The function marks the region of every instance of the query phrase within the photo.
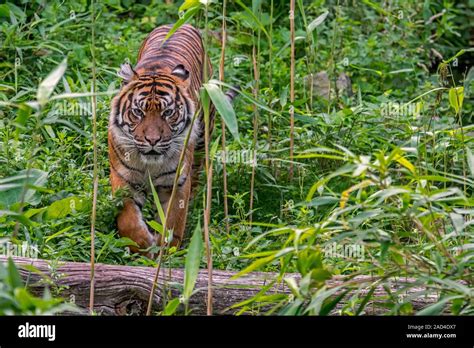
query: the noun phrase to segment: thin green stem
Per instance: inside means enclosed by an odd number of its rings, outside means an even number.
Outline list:
[[[294,116],[295,86],[295,25],[294,21],[295,13],[295,0],[290,0],[290,39],[291,43],[290,56],[290,111],[289,109],[290,117],[290,160],[289,177],[290,181],[292,180],[294,173],[293,156],[294,158]]]
[[[228,196],[227,173],[227,169],[226,160],[227,156],[226,145],[226,134],[225,123],[223,118],[221,118],[221,144],[222,148],[223,184],[223,190],[224,216],[226,231],[227,234],[230,234],[230,225],[228,209]],[[223,0],[222,15],[222,37],[221,54],[219,68],[219,80],[223,82],[225,78],[224,67],[225,63],[226,33],[226,7],[227,1]]]
[[[93,199],[91,219],[91,229],[90,262],[91,271],[90,282],[90,298],[89,309],[91,314],[93,313],[94,303],[95,277],[95,229],[97,205],[98,185],[98,171],[97,136],[97,123],[96,110],[97,102],[95,93],[96,87],[96,69],[95,46],[95,0],[91,2],[92,27],[91,34],[92,46],[91,44],[92,66],[92,120],[93,128],[92,132],[93,150]]]
[[[205,165],[207,182],[205,210],[204,211],[204,239],[206,248],[206,252],[208,276],[207,308],[207,315],[212,315],[213,311],[213,295],[212,282],[213,284],[212,275],[213,271],[212,254],[212,250],[210,242],[210,233],[209,229],[212,198],[212,167],[210,159],[210,153],[209,149],[210,145],[210,131],[209,108],[204,108],[205,134]],[[207,82],[209,76],[209,72],[207,67],[208,61],[207,46],[208,48],[208,7],[206,4],[205,9],[205,20],[204,43],[204,82]]]

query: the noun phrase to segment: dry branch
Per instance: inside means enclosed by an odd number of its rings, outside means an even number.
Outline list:
[[[94,310],[101,315],[145,315],[148,299],[156,268],[147,267],[95,264],[95,297]],[[45,286],[44,275],[55,281],[53,286],[61,289],[60,296],[66,299],[74,299],[75,304],[82,308],[86,314],[89,303],[90,279],[90,263],[62,262],[56,268],[51,266],[51,262],[46,260],[14,257],[14,261],[29,289],[35,294],[39,295],[43,293]],[[214,314],[231,314],[229,307],[253,296],[276,277],[276,273],[254,272],[234,280],[230,280],[235,272],[214,270],[213,274],[214,294]],[[180,296],[184,275],[184,269],[162,269],[158,279],[158,287],[153,299],[154,310],[160,310],[160,305],[164,284],[170,292],[173,298]],[[202,270],[199,274],[196,287],[199,291],[190,298],[190,305],[193,314],[206,314],[207,270]],[[436,294],[411,300],[414,309],[419,309],[437,300]],[[415,280],[402,278],[391,282],[390,291],[394,293],[402,289],[408,283],[413,283]],[[378,303],[382,303],[388,294],[379,284],[374,291],[373,298]],[[359,276],[351,280],[352,284],[369,284],[377,279],[369,276]],[[289,289],[281,284],[271,288],[268,292],[289,294]],[[382,312],[381,306],[374,306],[369,302],[367,309],[368,314],[378,314]],[[417,287],[402,291],[404,296],[410,296],[427,289]],[[368,285],[352,291],[359,291],[359,298],[363,298],[370,289]],[[328,287],[333,287],[341,284],[341,278],[337,278],[328,282]],[[43,274],[26,269],[26,265],[32,265]],[[351,292],[341,302],[338,308],[351,297]],[[8,257],[0,256],[0,262],[6,263]],[[300,278],[298,274],[287,274],[288,277]]]

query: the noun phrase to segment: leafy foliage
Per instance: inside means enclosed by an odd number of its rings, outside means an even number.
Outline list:
[[[0,315],[51,315],[58,314],[65,311],[76,311],[75,307],[71,304],[65,304],[60,298],[52,298],[48,288],[44,293],[43,297],[39,298],[32,295],[24,286],[19,273],[12,259],[10,257],[6,266],[0,264]]]
[[[297,0],[296,35],[295,103],[290,104],[290,37],[287,1],[228,1],[224,84],[211,79],[205,89],[233,136],[215,153],[210,237],[215,268],[237,270],[241,275],[258,269],[279,273],[272,284],[285,282],[293,292],[290,296],[268,293],[268,286],[239,306],[239,313],[264,311],[271,314],[304,315],[364,315],[376,307],[386,309],[388,314],[415,314],[410,298],[403,295],[411,287],[426,285],[426,291],[415,296],[436,295],[439,301],[416,314],[472,314],[473,222],[473,75],[468,18],[473,12],[471,1],[440,0],[375,2],[362,0],[356,7],[349,1]],[[90,2],[8,2],[0,6],[0,235],[15,244],[27,241],[38,246],[42,257],[54,260],[88,261],[90,256],[90,212],[92,196],[91,43],[87,35],[91,24]],[[206,42],[210,58],[216,68],[221,54],[221,5],[211,1],[207,8],[208,21],[204,17],[205,2],[189,1],[172,4],[104,0],[96,4],[96,42],[99,187],[96,232],[96,262],[154,266],[154,261],[126,250],[134,242],[116,235],[114,218],[120,205],[120,194],[112,197],[108,180],[107,127],[110,100],[120,84],[115,71],[126,59],[135,64],[140,43],[151,30],[161,24],[190,22],[203,29],[207,26]],[[169,267],[186,267],[185,299],[192,295],[197,266],[205,264],[200,252],[202,247],[195,232],[187,249],[170,249],[164,261]],[[289,181],[289,109],[295,110],[295,177]],[[387,291],[386,298],[373,301],[374,288],[379,285],[388,287],[393,277],[414,279],[395,293]],[[222,204],[224,197],[222,156],[226,156],[230,231],[226,231]],[[190,208],[188,231],[201,226],[202,200],[196,198]],[[228,105],[220,89],[240,85],[240,95],[233,108]],[[163,311],[164,316],[177,313],[180,299],[170,299]],[[152,199],[146,204],[144,216],[151,221],[157,208]],[[358,284],[351,282],[356,275],[370,275],[376,280]],[[358,255],[337,252],[331,247],[357,247]],[[330,287],[326,281],[342,276],[344,287]],[[255,191],[250,193],[251,170],[255,168]],[[220,125],[216,121],[215,138],[222,136]],[[339,88],[346,75],[351,87]],[[302,275],[299,280],[288,275],[290,271]],[[251,194],[254,200],[253,211],[249,211]],[[160,230],[160,224],[151,222],[151,227]],[[258,52],[254,63],[253,50]]]

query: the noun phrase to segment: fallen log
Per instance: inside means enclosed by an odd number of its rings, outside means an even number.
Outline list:
[[[149,267],[95,264],[95,300],[94,311],[100,315],[145,315],[150,292],[156,269]],[[86,312],[89,305],[90,267],[89,263],[61,262],[56,265],[47,260],[13,257],[21,276],[32,293],[40,296],[47,285],[60,290],[60,296],[73,303]],[[215,314],[231,314],[239,310],[228,308],[253,297],[265,286],[270,284],[276,277],[277,273],[261,272],[253,272],[234,280],[230,279],[236,272],[213,270],[213,298]],[[161,309],[163,293],[172,298],[180,297],[184,276],[184,270],[162,268],[158,280],[158,285],[153,298],[153,309],[157,311]],[[414,283],[414,279],[395,279],[390,286],[390,293],[403,292],[402,296],[414,297],[410,301],[414,309],[420,309],[437,300],[437,295],[415,296],[425,290],[422,286],[405,288],[406,284]],[[193,314],[206,314],[207,270],[201,270],[195,286],[196,292],[190,299],[189,306]],[[367,306],[367,314],[380,314],[384,311],[383,306],[371,305],[383,303],[387,297],[387,291],[380,285],[374,285],[375,289],[371,300]],[[361,299],[370,290],[371,286],[362,286],[351,291],[338,305],[333,312],[334,313],[346,303],[348,298],[357,291]],[[352,285],[372,284],[378,279],[368,276],[357,276],[350,281]],[[289,294],[290,290],[282,283],[271,286],[267,293]],[[326,283],[328,287],[340,286],[343,282],[342,277],[336,277]],[[286,274],[287,277],[299,278],[299,274]],[[7,256],[0,256],[0,262],[6,263]],[[31,265],[38,271],[31,271]],[[253,312],[258,314],[258,308]]]

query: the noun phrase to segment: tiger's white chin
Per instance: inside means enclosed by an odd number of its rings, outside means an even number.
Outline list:
[[[140,159],[142,163],[147,164],[160,164],[164,163],[166,158],[166,154],[157,154],[149,155],[141,153],[140,154]]]

